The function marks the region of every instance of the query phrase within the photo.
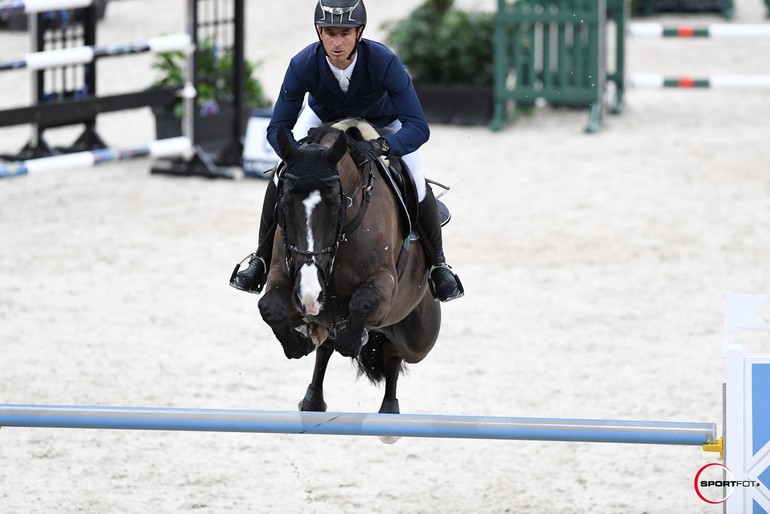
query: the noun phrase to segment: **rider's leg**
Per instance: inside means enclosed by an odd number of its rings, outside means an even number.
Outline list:
[[[432,290],[436,298],[443,302],[449,301],[463,296],[464,290],[458,276],[451,271],[444,255],[440,220],[437,206],[437,202],[430,186],[426,184],[426,191],[425,198],[420,201],[418,208],[418,228],[431,265],[430,272],[430,278],[432,282]]]
[[[247,268],[231,276],[230,285],[237,289],[252,293],[260,293],[266,281],[267,273],[271,258],[276,227],[275,216],[275,211],[277,199],[277,174],[268,184],[263,202],[257,250],[249,256],[250,260]]]
[[[275,218],[275,212],[277,197],[277,186],[279,177],[277,172],[268,185],[263,204],[259,233],[258,248],[250,257],[249,263],[247,268],[231,275],[230,285],[237,289],[252,293],[260,293],[265,283],[272,254],[274,236],[276,227]],[[309,108],[306,101],[304,106],[292,131],[296,140],[303,139],[311,128],[319,126],[323,123],[314,112]]]
[[[411,173],[417,188],[419,204],[418,209],[418,225],[422,228],[421,239],[424,243],[431,267],[430,274],[434,296],[441,301],[448,301],[460,297],[465,293],[458,276],[452,272],[446,261],[444,254],[441,228],[436,199],[430,187],[425,180],[423,172],[420,150],[402,157]]]

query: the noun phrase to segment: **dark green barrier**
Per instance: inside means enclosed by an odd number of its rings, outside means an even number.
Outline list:
[[[624,76],[622,37],[627,6],[626,0],[499,0],[495,23],[495,76],[494,83],[495,109],[492,128],[499,131],[507,120],[509,102],[514,102],[517,109],[533,108],[537,99],[543,99],[552,105],[589,109],[590,117],[586,131],[593,132],[599,128],[608,81],[618,85],[615,110],[619,110]],[[620,47],[616,57],[615,70],[609,75],[607,69],[607,20],[617,23],[617,43]]]

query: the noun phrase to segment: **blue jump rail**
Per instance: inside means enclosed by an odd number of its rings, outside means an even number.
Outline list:
[[[328,412],[264,411],[246,410],[122,407],[27,405],[0,404],[0,427],[84,428],[94,429],[233,432],[447,438],[591,442],[703,446],[716,440],[716,423],[505,417],[408,414],[379,414]]]

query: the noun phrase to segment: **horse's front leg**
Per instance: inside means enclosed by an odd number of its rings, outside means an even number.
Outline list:
[[[304,398],[299,404],[299,410],[304,411],[312,411],[325,412],[327,407],[323,395],[323,383],[328,363],[330,358],[334,351],[334,348],[331,342],[327,341],[320,345],[316,351],[316,360],[312,380],[308,387]]]
[[[271,328],[274,334],[282,346],[287,358],[301,358],[312,352],[315,346],[310,338],[294,329],[291,323],[289,311],[291,289],[287,278],[280,277],[271,277],[268,281],[268,292],[259,300],[258,305],[262,318]]]
[[[381,320],[383,309],[389,310],[394,294],[395,280],[392,274],[387,271],[383,271],[374,275],[360,286],[353,294],[349,303],[349,317],[340,327],[336,334],[335,349],[344,356],[355,358],[359,355],[361,349],[368,339],[366,329],[367,323],[377,325]]]

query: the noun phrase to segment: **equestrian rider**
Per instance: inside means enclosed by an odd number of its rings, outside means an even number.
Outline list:
[[[292,127],[295,140],[304,137],[311,128],[347,117],[362,118],[384,129],[386,135],[375,140],[355,142],[350,154],[359,166],[383,156],[402,156],[414,179],[419,196],[418,222],[427,238],[422,237],[430,263],[430,276],[435,296],[441,301],[449,301],[463,295],[462,285],[445,260],[436,198],[424,177],[419,149],[429,138],[429,127],[409,76],[397,56],[383,44],[362,38],[367,19],[363,0],[319,0],[316,6],[314,21],[319,41],[308,46],[291,59],[267,131],[267,139],[282,158],[277,142],[278,127]],[[274,237],[278,174],[268,184],[263,206],[257,251],[251,255],[248,267],[233,276],[230,283],[236,289],[259,294],[265,283],[271,257]]]

